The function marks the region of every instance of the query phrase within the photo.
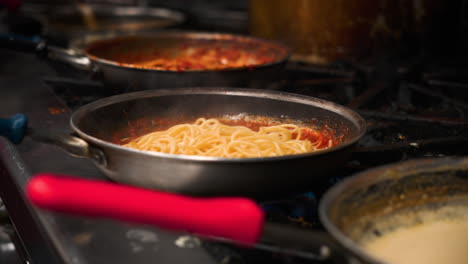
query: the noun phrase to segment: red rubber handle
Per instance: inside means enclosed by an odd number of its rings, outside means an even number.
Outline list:
[[[248,245],[257,242],[262,232],[264,221],[264,212],[254,201],[244,198],[191,198],[180,195],[161,192],[107,182],[81,179],[51,174],[38,174],[29,181],[26,191],[27,196],[32,203],[38,207],[58,212],[67,213],[91,217],[105,217],[137,223],[153,225],[172,230],[186,231],[201,235],[227,238]]]

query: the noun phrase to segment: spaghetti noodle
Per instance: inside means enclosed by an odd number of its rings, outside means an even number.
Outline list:
[[[193,124],[181,124],[173,126],[166,130],[154,132],[145,135],[131,141],[123,146],[147,151],[163,152],[162,153],[219,157],[236,158],[263,157],[289,155],[311,152],[323,147],[323,142],[320,140],[313,141],[305,135],[305,129],[293,124],[284,124],[260,127],[257,132],[245,126],[234,126],[226,125],[215,119],[198,118]],[[330,146],[334,144],[330,139],[326,144]]]

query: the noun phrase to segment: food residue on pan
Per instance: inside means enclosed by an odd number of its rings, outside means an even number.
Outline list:
[[[145,69],[150,69],[168,71],[190,71],[221,70],[241,68],[248,68],[260,65],[278,62],[278,58],[284,59],[287,55],[287,51],[278,48],[274,45],[267,43],[252,41],[241,41],[234,39],[179,39],[173,38],[161,39],[138,37],[99,41],[91,45],[86,51],[89,56],[96,59],[103,59],[117,63],[122,66]]]

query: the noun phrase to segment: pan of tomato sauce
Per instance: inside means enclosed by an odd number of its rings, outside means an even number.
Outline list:
[[[23,37],[15,35],[5,35],[0,38],[0,43],[4,48],[40,54],[42,58],[63,62],[79,69],[88,71],[96,80],[102,82],[109,92],[120,93],[139,90],[168,89],[186,87],[244,87],[262,89],[266,88],[283,78],[283,68],[289,57],[290,53],[289,48],[283,44],[250,36],[221,33],[204,32],[164,31],[165,32],[140,33],[133,35],[102,36],[96,35],[91,40],[85,41],[78,47],[72,47],[68,50],[48,44],[45,39]]]
[[[127,91],[166,88],[191,87],[201,86],[208,87],[218,86],[264,88],[281,77],[281,71],[290,54],[288,47],[279,43],[248,36],[220,33],[190,32],[159,32],[144,34],[121,36],[93,41],[85,45],[82,53],[89,59],[94,69],[97,69],[99,78],[111,87]]]

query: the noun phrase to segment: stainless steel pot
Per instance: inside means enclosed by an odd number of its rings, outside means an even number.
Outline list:
[[[144,91],[114,96],[96,101],[80,108],[72,115],[70,124],[77,137],[68,137],[64,140],[48,136],[50,142],[60,145],[75,155],[92,159],[101,171],[114,181],[147,188],[194,195],[242,195],[259,198],[278,196],[294,192],[301,192],[326,179],[329,174],[344,164],[357,142],[365,133],[366,122],[357,114],[351,110],[339,105],[315,98],[278,92],[261,90],[210,88],[193,88],[189,89],[159,90]],[[136,150],[111,143],[117,134],[121,138],[128,137],[134,128],[129,127],[129,123],[137,123],[141,120],[169,120],[173,119],[192,121],[199,117],[221,117],[225,115],[231,116],[240,114],[268,117],[279,120],[296,120],[300,122],[313,123],[318,129],[327,127],[343,139],[341,143],[333,147],[315,152],[297,155],[255,158],[223,158],[180,155],[174,155]],[[37,138],[43,141],[46,135]]]
[[[325,2],[318,0],[290,0],[286,6],[282,0],[249,0],[249,29],[253,35],[269,39],[281,40],[293,49],[293,55],[291,59],[301,61],[318,64],[329,64],[341,60],[367,61],[380,58],[385,55],[390,57],[405,58],[419,54],[446,55],[454,55],[464,51],[466,43],[460,44],[466,34],[466,2],[461,0],[447,1],[428,0],[402,1],[396,2],[383,0],[361,0],[349,1],[333,0]]]
[[[88,4],[87,7],[91,9],[93,17],[97,24],[97,28],[89,28],[86,24],[82,13],[76,4],[71,3],[63,5],[47,5],[33,4],[29,3],[22,6],[21,11],[26,14],[36,17],[41,21],[44,27],[44,35],[50,39],[59,40],[63,38],[70,39],[88,38],[88,34],[99,33],[109,37],[118,34],[125,34],[141,32],[149,32],[172,27],[179,26],[185,22],[186,18],[185,14],[179,11],[167,8],[155,7],[119,6],[114,5]]]
[[[271,50],[271,61],[261,64],[242,67],[217,70],[177,71],[138,68],[123,65],[117,61],[100,58],[99,53],[91,52],[82,53],[75,50],[66,50],[55,47],[48,47],[44,39],[29,39],[9,35],[0,37],[0,47],[9,48],[38,53],[50,59],[61,61],[83,70],[93,73],[95,79],[102,81],[108,88],[118,93],[140,90],[177,88],[184,87],[218,87],[222,86],[239,87],[265,88],[269,84],[282,78],[282,69],[289,56],[289,49],[285,46],[278,43],[247,36],[219,33],[167,31],[123,36],[114,39],[117,44],[129,38],[136,36],[144,39],[149,38],[156,43],[160,39],[165,41],[169,39],[175,43],[190,40],[201,40],[224,41],[235,43],[248,43],[258,47],[264,47]],[[130,46],[134,41],[125,41],[129,46],[126,52],[135,52]],[[87,47],[96,44],[91,42]]]

